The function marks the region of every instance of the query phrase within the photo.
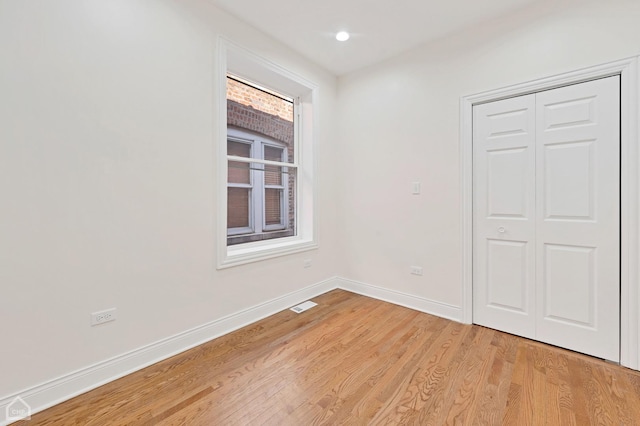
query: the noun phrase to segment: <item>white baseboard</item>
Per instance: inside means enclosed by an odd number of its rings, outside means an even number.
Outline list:
[[[460,307],[454,306],[408,294],[376,286],[344,278],[336,278],[336,286],[342,289],[412,309],[448,319],[458,322],[463,322],[462,317],[462,311]]]
[[[309,299],[337,288],[460,322],[462,317],[461,308],[356,281],[338,277],[334,277],[283,296],[151,344],[71,373],[25,390],[16,394],[0,399],[0,425],[7,425],[7,407],[19,396],[30,408],[33,414],[55,405],[146,367],[238,329]]]
[[[7,425],[7,407],[18,397],[22,398],[33,414],[129,374],[250,324],[288,308],[306,300],[336,288],[334,279],[332,278],[239,312],[121,355],[38,385],[13,395],[0,399],[0,425]]]

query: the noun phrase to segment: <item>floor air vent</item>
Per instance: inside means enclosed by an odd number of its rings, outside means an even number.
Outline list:
[[[289,309],[297,313],[300,313],[305,311],[317,305],[318,304],[311,301],[306,301]]]

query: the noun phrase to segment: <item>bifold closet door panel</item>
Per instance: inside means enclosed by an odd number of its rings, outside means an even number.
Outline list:
[[[619,75],[475,106],[473,112],[473,200],[474,204],[473,243],[473,319],[475,323],[614,361],[619,361],[620,279],[620,87]]]
[[[474,135],[473,145],[474,167],[473,176],[474,188],[474,238],[473,322],[479,324],[534,339],[535,319],[535,106],[535,95],[530,95],[474,106]]]
[[[536,93],[536,208],[537,270],[536,335],[538,340],[614,361],[619,361],[620,253],[620,121],[619,76],[607,78]]]

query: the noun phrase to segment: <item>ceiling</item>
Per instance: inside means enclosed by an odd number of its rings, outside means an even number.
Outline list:
[[[336,75],[341,75],[383,60],[420,45],[475,24],[514,11],[538,0],[354,0],[209,0],[215,5],[273,37]],[[351,40],[344,42],[335,41],[335,33],[344,30],[351,32]]]

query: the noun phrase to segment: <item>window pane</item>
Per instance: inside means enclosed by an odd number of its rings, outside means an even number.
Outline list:
[[[283,190],[279,189],[265,189],[265,221],[266,225],[278,225],[283,223],[282,210],[282,196]]]
[[[249,227],[249,212],[250,204],[249,206],[250,188],[237,188],[231,187],[227,189],[228,193],[227,206],[227,227],[228,229],[232,228]]]
[[[282,167],[266,165],[265,168],[265,185],[282,185],[283,180],[282,171]],[[264,148],[264,159],[272,161],[283,161],[284,154],[284,150],[281,148],[265,145]]]
[[[240,142],[228,140],[227,143],[227,155],[231,155],[236,156],[250,158],[251,144],[247,143]]]
[[[238,184],[251,184],[250,175],[250,164],[232,161],[228,161],[228,182]]]
[[[277,147],[266,145],[264,147],[264,158],[265,160],[276,161],[283,161],[283,149]]]
[[[265,165],[264,170],[265,168],[264,175],[265,181],[265,185],[270,186],[282,186],[283,182],[283,174],[282,170],[283,168],[279,166]]]
[[[284,238],[296,235],[296,167],[267,165],[259,162],[250,164],[228,160],[228,226],[233,228],[227,236],[227,246],[279,238]],[[227,154],[231,156],[278,162],[294,162],[294,106],[293,99],[237,77],[229,76],[227,83],[227,123],[228,127]],[[247,228],[246,232],[238,228]]]
[[[229,161],[228,166],[228,182],[233,183],[250,184],[250,167],[248,163],[244,163]],[[228,155],[231,155],[243,157],[250,157],[251,145],[243,143],[231,141],[227,141],[227,151]]]
[[[266,136],[283,144],[287,151],[286,162],[294,163],[294,106],[293,99],[256,84],[250,84],[241,78],[228,75],[227,82],[227,123],[234,128],[244,129],[251,132]],[[276,159],[284,162],[284,157]]]

